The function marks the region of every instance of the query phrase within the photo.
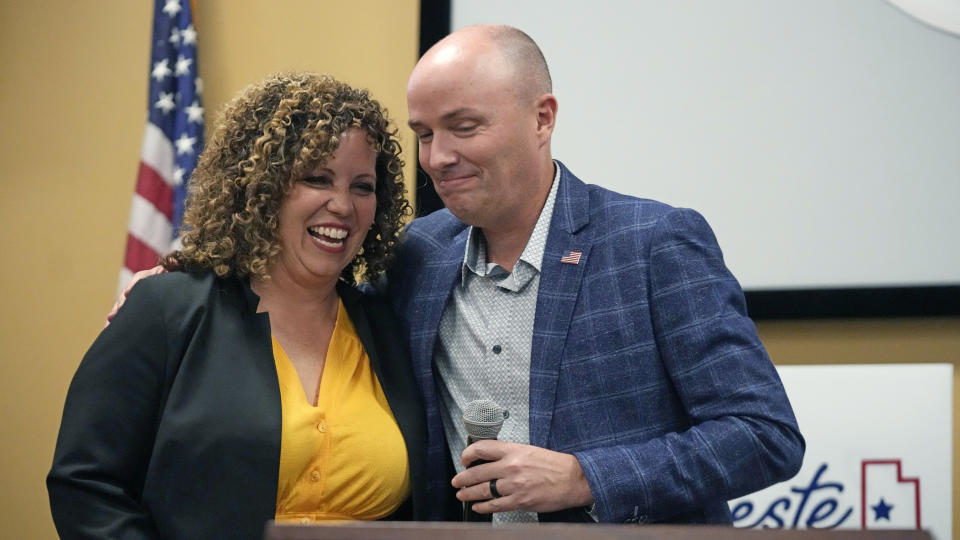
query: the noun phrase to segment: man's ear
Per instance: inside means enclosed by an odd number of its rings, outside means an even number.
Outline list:
[[[549,93],[541,95],[536,101],[535,105],[537,113],[537,133],[541,143],[549,142],[551,136],[555,126],[556,119],[558,108],[558,102],[554,95]]]

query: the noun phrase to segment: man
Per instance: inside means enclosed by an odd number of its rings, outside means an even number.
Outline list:
[[[442,502],[451,486],[479,512],[496,512],[495,521],[558,521],[731,523],[726,501],[791,477],[800,467],[805,445],[779,379],[746,313],[742,290],[725,266],[714,235],[700,214],[586,185],[551,156],[550,143],[558,108],[543,55],[528,35],[507,26],[474,26],[455,31],[430,49],[416,65],[407,86],[410,125],[419,139],[419,157],[447,208],[411,222],[386,286],[409,337],[413,363],[427,413],[429,452],[433,471],[430,490]],[[498,441],[481,441],[466,448],[460,412],[475,399],[492,399],[511,411]],[[437,517],[456,519],[454,507],[438,503]],[[451,458],[460,472],[450,480]],[[491,461],[465,470],[475,460]]]
[[[410,125],[419,139],[419,159],[447,208],[411,222],[389,281],[389,293],[410,337],[411,353],[427,411],[431,458],[440,464],[448,450],[461,471],[451,480],[460,500],[475,501],[474,511],[494,513],[498,521],[551,521],[730,523],[726,501],[791,477],[800,467],[805,446],[782,386],[746,312],[741,288],[726,268],[711,229],[699,214],[584,184],[551,155],[550,142],[558,107],[542,52],[526,34],[506,26],[474,26],[456,31],[432,47],[415,66],[407,90]],[[493,399],[511,411],[498,441],[482,441],[466,448],[460,413],[474,399]],[[491,461],[465,470],[475,460]]]

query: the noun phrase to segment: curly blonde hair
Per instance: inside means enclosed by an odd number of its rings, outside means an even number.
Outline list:
[[[280,206],[296,180],[331,158],[347,129],[358,128],[365,132],[376,155],[376,214],[358,255],[342,272],[341,278],[353,283],[357,275],[372,282],[387,269],[405,216],[412,212],[405,198],[400,145],[381,105],[370,97],[367,90],[354,88],[327,75],[308,73],[281,73],[246,88],[224,108],[222,121],[201,156],[191,179],[184,221],[183,248],[165,257],[161,264],[168,269],[195,271],[211,270],[221,277],[229,275],[267,277],[267,268],[281,251],[277,230]]]

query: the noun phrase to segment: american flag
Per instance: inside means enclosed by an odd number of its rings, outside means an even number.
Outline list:
[[[134,272],[155,266],[160,257],[176,247],[183,215],[187,181],[195,167],[203,144],[204,121],[201,103],[202,82],[198,76],[197,61],[197,33],[193,24],[192,7],[190,1],[172,0],[155,0],[153,19],[152,50],[149,78],[148,119],[142,144],[140,164],[131,209],[124,265],[120,278],[120,288],[126,284]]]
[[[560,262],[568,264],[575,264],[573,265],[579,264],[580,259],[583,252],[577,251],[571,251],[566,255],[561,257]]]

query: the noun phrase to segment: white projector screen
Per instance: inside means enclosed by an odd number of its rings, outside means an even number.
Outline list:
[[[621,192],[699,210],[713,226],[729,266],[747,291],[960,285],[960,37],[923,24],[883,0],[677,0],[601,0],[589,2],[560,2],[553,0],[451,0],[452,29],[478,23],[506,23],[521,28],[539,42],[550,66],[560,109],[552,152],[583,180]]]

